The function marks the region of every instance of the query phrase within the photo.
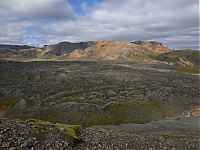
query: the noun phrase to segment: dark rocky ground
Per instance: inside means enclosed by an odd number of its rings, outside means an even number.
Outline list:
[[[12,106],[10,110],[5,115],[10,118],[18,118],[22,119],[35,118],[48,121],[72,124],[80,124],[84,126],[103,124],[140,123],[143,123],[167,117],[176,117],[186,110],[189,110],[196,106],[199,106],[199,75],[190,75],[178,72],[171,66],[159,63],[144,63],[132,62],[110,61],[50,61],[46,62],[0,62],[0,105],[2,110]]]
[[[200,146],[199,144],[200,140],[199,131],[195,131],[188,133],[186,132],[179,135],[155,135],[142,133],[132,132],[127,132],[119,131],[108,129],[104,129],[84,128],[80,129],[79,134],[80,141],[76,142],[70,137],[60,132],[55,128],[51,126],[46,126],[44,134],[41,135],[39,129],[28,121],[24,121],[12,120],[4,118],[5,119],[0,119],[0,149],[5,150],[19,150],[17,149],[27,150],[31,149],[38,150],[46,149],[51,150],[60,150],[64,149],[75,150],[94,150],[92,149],[101,150],[117,150],[115,149],[124,150],[159,150],[194,150],[199,150]]]
[[[156,149],[187,150],[189,149],[200,150],[199,141],[199,129],[191,130],[183,130],[177,134],[167,134],[167,135],[138,132],[122,131],[111,129],[96,128],[90,127],[86,128],[85,126],[110,124],[113,125],[124,123],[143,123],[167,117],[177,117],[186,114],[180,114],[185,111],[190,110],[199,105],[199,75],[190,75],[178,72],[171,66],[158,63],[149,63],[106,61],[59,61],[37,62],[10,62],[2,61],[0,65],[0,113],[5,117],[24,120],[31,118],[35,118],[55,123],[80,124],[85,128],[80,128],[79,135],[80,141],[75,140],[71,137],[61,132],[53,126],[47,125],[44,129],[44,134],[39,128],[27,121],[12,120],[4,118],[0,119],[0,149],[4,150],[33,149],[81,149],[103,149],[101,150],[110,149],[128,149],[149,150]]]

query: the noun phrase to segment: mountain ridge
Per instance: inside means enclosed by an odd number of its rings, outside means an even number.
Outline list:
[[[150,62],[160,62],[176,66],[188,67],[195,68],[199,68],[199,59],[200,51],[196,50],[174,50],[167,47],[160,42],[152,41],[133,41],[135,42],[117,41],[99,40],[97,41],[91,41],[75,43],[67,42],[61,42],[56,44],[50,45],[45,45],[41,48],[25,45],[10,45],[0,44],[0,58],[7,59],[34,59],[41,60],[39,59],[62,60],[75,60],[79,59],[84,60],[123,60],[127,61]]]
[[[17,49],[14,48],[13,49],[11,45],[5,45],[1,44],[0,47],[1,52],[0,55],[1,58],[13,58],[21,57],[30,58],[33,56],[31,55],[25,55],[22,53],[19,52],[26,51],[36,52],[35,53],[34,58],[39,57],[37,58],[53,59],[51,58],[64,59],[83,59],[81,58],[111,60],[125,59],[129,60],[130,58],[131,57],[136,56],[136,57],[141,55],[145,53],[163,53],[167,52],[172,51],[171,49],[158,42],[153,41],[147,42],[142,41],[128,42],[114,41],[100,40],[98,41],[92,41],[75,43],[65,42],[61,42],[57,44],[49,45],[45,45],[41,48],[32,47],[26,46],[13,46],[13,47],[17,47]],[[18,52],[17,54],[16,49]]]
[[[47,47],[50,49],[45,49],[49,51],[40,56],[42,58],[49,58],[70,59],[82,59],[84,58],[93,59],[112,60],[125,59],[129,60],[130,58],[129,57],[142,55],[144,53],[159,53],[168,52],[172,50],[170,49],[158,42],[141,42],[144,44],[137,44],[133,42],[110,41],[104,40],[98,40],[100,41],[95,41],[85,42],[75,43],[63,42]],[[65,49],[61,48],[60,47],[60,46],[65,47]],[[56,51],[58,55],[54,56]],[[62,53],[59,53],[61,49]],[[154,43],[154,45],[151,44]]]

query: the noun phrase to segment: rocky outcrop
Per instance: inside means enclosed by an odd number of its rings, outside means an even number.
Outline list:
[[[142,46],[157,53],[164,53],[172,51],[172,50],[160,43],[159,42],[151,41],[145,42],[147,41],[136,41],[132,43],[134,43],[134,44]]]

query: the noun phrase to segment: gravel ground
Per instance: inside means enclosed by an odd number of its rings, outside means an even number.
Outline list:
[[[198,131],[194,134],[174,135],[154,135],[135,132],[130,132],[120,131],[109,129],[104,129],[84,128],[80,129],[79,136],[81,140],[77,143],[70,137],[61,133],[55,128],[51,126],[47,126],[45,129],[45,133],[41,134],[39,129],[33,125],[31,125],[29,121],[24,121],[12,120],[5,118],[0,119],[0,149],[5,150],[19,150],[17,149],[27,150],[31,149],[36,150],[40,150],[44,149],[51,150],[70,149],[77,150],[94,150],[92,149],[101,150],[118,150],[126,150],[130,149],[134,150],[148,150],[158,149],[175,150],[200,150],[200,136]]]

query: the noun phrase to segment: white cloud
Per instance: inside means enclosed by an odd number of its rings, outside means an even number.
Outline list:
[[[64,0],[1,0],[0,2],[0,6],[2,17],[10,17],[14,15],[14,16],[19,17],[25,17],[39,19],[73,19],[75,16],[73,12],[73,7],[71,7],[71,5]]]
[[[77,19],[76,18],[76,14],[75,16],[73,8],[67,1],[63,0],[1,0],[0,3],[0,43],[21,44],[26,44],[30,43],[31,44],[38,45],[44,42],[48,42],[48,39],[44,39],[40,38],[41,36],[46,37],[50,37],[45,35],[45,33],[41,33],[41,27],[46,24],[43,20],[49,20],[51,19],[55,21],[58,20],[67,20],[65,21]],[[31,28],[35,28],[34,32],[28,29]],[[30,42],[33,41],[32,43]]]
[[[3,18],[0,22],[1,24],[5,25],[3,32],[0,32],[0,42],[5,42],[7,37],[8,39],[11,33],[13,33],[25,42],[29,41],[39,41],[34,43],[53,44],[62,41],[68,41],[75,42],[95,40],[103,39],[112,40],[130,41],[139,40],[156,40],[162,42],[168,46],[174,48],[189,47],[193,48],[194,47],[198,48],[199,44],[199,2],[195,0],[125,0],[121,1],[117,0],[106,0],[103,2],[98,2],[91,6],[84,2],[80,6],[85,13],[84,15],[75,14],[74,7],[69,5],[68,1],[62,0],[34,0],[36,1],[28,0],[1,0],[0,5],[0,14]],[[25,21],[16,20],[15,15],[19,18],[24,17],[34,18],[31,20]],[[43,22],[42,19],[54,19],[55,21],[48,23]],[[29,31],[24,29],[28,27],[34,27],[34,32]],[[13,23],[15,24],[10,28],[5,26]],[[8,31],[10,34],[5,33],[4,31]],[[17,2],[18,6],[15,8]]]

